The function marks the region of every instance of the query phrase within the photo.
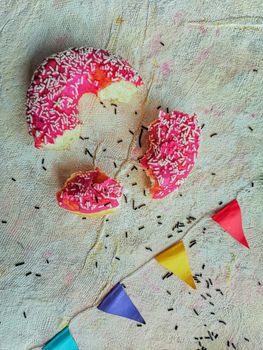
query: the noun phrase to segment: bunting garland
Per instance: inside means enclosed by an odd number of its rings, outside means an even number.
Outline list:
[[[76,343],[69,330],[68,326],[67,326],[50,340],[42,349],[43,350],[79,350],[79,349]]]
[[[191,271],[187,255],[183,241],[179,241],[179,242],[170,247],[155,257],[155,258],[159,263],[161,265],[167,269],[194,289],[197,288],[196,287]]]
[[[197,289],[193,278],[186,250],[183,242],[181,239],[180,241],[171,246],[163,251],[155,257],[159,264],[171,272],[194,289]],[[145,321],[132,301],[129,297],[121,283],[117,283],[107,295],[103,299],[97,307],[98,310],[114,315],[126,318],[140,323],[145,324]],[[210,217],[236,240],[249,249],[249,246],[244,233],[242,225],[242,216],[240,207],[237,200],[234,200]],[[79,350],[77,345],[68,328],[66,327],[47,343],[42,349],[45,350]]]
[[[229,203],[223,208],[217,212],[212,216],[212,219],[216,222],[237,241],[246,247],[249,248],[249,246],[244,233],[242,225],[242,216],[240,207],[237,201],[238,200],[233,200],[233,201]]]
[[[105,297],[102,301],[97,308],[102,311],[115,315],[127,318],[145,324],[144,320],[135,306],[120,283],[118,283]]]

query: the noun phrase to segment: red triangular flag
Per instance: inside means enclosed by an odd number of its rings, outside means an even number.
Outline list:
[[[242,217],[240,208],[238,203],[237,200],[233,200],[233,201],[229,203],[223,208],[213,215],[212,218],[215,221],[227,232],[235,239],[243,245],[248,248],[249,248],[249,246],[244,233],[242,225]]]

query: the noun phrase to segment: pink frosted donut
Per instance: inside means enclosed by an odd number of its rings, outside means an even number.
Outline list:
[[[191,116],[181,112],[174,111],[168,114],[160,110],[159,118],[150,124],[149,129],[149,134],[150,146],[140,163],[143,168],[152,181],[152,186],[150,190],[152,197],[156,199],[163,198],[176,189],[179,188],[183,181],[189,174],[193,167],[196,159],[199,146],[200,136],[200,129],[196,115]]]
[[[59,206],[66,210],[80,215],[89,216],[105,215],[111,213],[116,210],[119,205],[119,201],[118,200],[122,194],[122,186],[115,180],[109,177],[98,168],[94,169],[96,170],[83,172],[77,172],[71,175],[71,176],[66,182],[61,190],[57,194],[57,199]]]
[[[136,71],[123,59],[119,56],[112,55],[105,50],[81,47],[83,48],[72,48],[68,50],[54,54],[48,58],[38,67],[33,75],[30,87],[27,92],[27,119],[29,126],[29,132],[34,138],[36,148],[46,147],[44,148],[63,149],[68,148],[70,143],[79,136],[81,122],[78,116],[78,102],[81,96],[85,93],[95,93],[102,101],[106,100],[120,102],[128,102],[132,96],[143,83],[142,79]]]

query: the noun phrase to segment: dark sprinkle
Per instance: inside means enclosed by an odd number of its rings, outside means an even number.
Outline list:
[[[139,147],[142,147],[141,140],[141,139],[143,132],[143,128],[141,128],[138,141],[139,145]]]
[[[170,273],[168,272],[163,276],[162,277],[163,281],[166,277],[167,279]]]
[[[109,237],[109,234],[106,234],[105,237]]]
[[[46,258],[46,263],[49,264],[49,260],[47,259]]]
[[[258,72],[258,69],[253,69],[253,72]]]
[[[177,234],[178,233],[184,232],[181,230],[177,230]]]
[[[132,206],[134,210],[138,209],[135,207],[135,200],[133,198],[132,202]]]
[[[142,204],[138,206],[137,209],[139,209],[145,206],[146,206],[146,204]]]
[[[222,295],[224,295],[222,291],[220,289],[216,289],[216,291],[220,293]]]
[[[143,125],[141,125],[141,128],[147,131],[148,131],[148,127],[147,127]]]
[[[201,127],[201,129],[203,129],[205,125],[204,122]]]
[[[28,276],[32,274],[32,272],[28,272],[24,275],[27,276]]]
[[[211,175],[215,176],[216,174],[215,173],[211,173]]]
[[[126,204],[127,202],[127,197],[124,193],[123,195],[125,202]]]
[[[98,266],[98,262],[96,260],[95,265],[96,269]]]
[[[214,312],[210,312],[211,315],[215,315],[215,313]]]
[[[179,329],[178,328],[177,324],[176,326],[175,324],[175,330]]]
[[[160,106],[158,106],[157,109],[158,110],[162,107]]]
[[[152,251],[153,250],[149,247],[145,247],[146,250]]]
[[[161,215],[158,215],[157,217],[158,219],[161,218]]]
[[[166,290],[167,294],[171,295],[171,293],[168,289],[167,292]]]
[[[15,183],[16,179],[12,177],[11,179],[12,179]]]
[[[190,241],[189,248],[190,246],[190,248],[196,244],[196,240],[191,240],[193,241]]]
[[[125,235],[125,237],[128,238],[128,232],[126,230]]]
[[[22,262],[18,262],[20,263],[16,263],[15,266],[20,266],[26,263]]]
[[[249,342],[249,339],[245,337],[244,336],[244,340],[248,342]]]
[[[159,225],[162,225],[162,222],[158,222]]]
[[[173,311],[174,309],[173,308],[169,308],[168,311]]]
[[[262,285],[260,281],[258,281],[258,285],[261,286]]]
[[[169,112],[169,108],[167,106],[166,111],[168,115]]]
[[[206,286],[209,290],[209,283],[206,279]]]
[[[136,111],[133,113],[136,115],[139,113]]]
[[[104,153],[106,150],[106,148],[104,148],[103,151]]]
[[[137,327],[142,327],[142,325],[141,324],[137,324]]]
[[[84,152],[86,156],[87,153],[91,158],[93,158],[93,156],[90,151],[89,151],[86,147]]]
[[[146,192],[145,188],[143,192],[144,196],[146,196]]]
[[[98,198],[99,197],[95,196],[96,203],[98,203]]]
[[[224,203],[221,201],[217,204],[222,205]]]
[[[44,164],[44,160],[46,159],[42,158],[41,164],[43,165]]]
[[[101,100],[100,103],[102,106],[104,104]]]
[[[223,324],[226,325],[226,322],[222,320],[218,320],[218,322]]]
[[[206,300],[206,297],[205,296],[201,294],[201,297]]]
[[[251,187],[254,187],[254,182],[252,182],[251,185]]]
[[[119,261],[120,261],[120,258],[116,257],[114,258]]]
[[[131,186],[136,186],[137,184],[137,182],[135,182],[131,184],[133,185]]]
[[[26,312],[24,310],[23,314],[24,318],[27,318]]]
[[[202,267],[203,271],[205,267],[205,264],[203,264]]]
[[[117,141],[118,144],[124,141],[121,139]]]
[[[139,230],[144,229],[145,226],[141,226],[137,229]]]
[[[115,168],[117,168],[117,166],[116,162],[113,162]]]
[[[134,135],[134,132],[129,129],[130,134]]]
[[[35,206],[35,209],[40,209],[40,207],[39,206]]]
[[[165,46],[163,42],[161,42],[159,43],[163,46]]]
[[[41,274],[37,273],[36,272],[35,276],[40,277],[41,277]]]
[[[113,103],[111,103],[112,106],[117,107],[117,105]]]
[[[229,347],[230,346],[230,342],[228,340],[227,342],[227,346]]]
[[[115,107],[114,109],[114,113],[116,116],[117,112],[117,109]]]
[[[231,343],[232,346],[235,350],[236,348],[236,347],[234,343]]]
[[[46,167],[42,166],[42,168],[45,172],[47,170]]]
[[[103,205],[105,206],[107,206],[112,203],[110,202],[108,202]]]
[[[197,309],[193,309],[193,310],[196,315],[200,315],[199,314],[196,310]]]
[[[217,133],[213,133],[209,136],[212,137],[217,135]]]
[[[252,131],[253,131],[253,128],[250,126],[247,127]]]
[[[173,235],[171,234],[166,237],[169,238],[173,237]]]
[[[206,293],[207,296],[211,298],[211,295],[208,293]]]
[[[131,169],[131,171],[134,170],[138,170],[138,169],[134,164]]]
[[[86,217],[82,217],[82,220],[86,220],[87,218]]]
[[[212,286],[213,284],[211,278],[209,278],[209,281]]]

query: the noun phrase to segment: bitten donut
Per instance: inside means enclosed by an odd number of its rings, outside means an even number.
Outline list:
[[[29,128],[29,132],[34,138],[36,148],[63,149],[68,148],[71,142],[79,137],[81,121],[78,116],[78,102],[81,96],[85,93],[93,93],[99,97],[102,101],[128,102],[139,86],[143,85],[142,77],[130,66],[128,62],[119,56],[112,55],[105,50],[81,47],[82,48],[72,48],[66,51],[60,52],[53,55],[48,58],[38,67],[33,75],[30,87],[27,92],[26,112]]]
[[[200,129],[197,118],[195,114],[191,116],[182,112],[174,111],[168,114],[160,110],[159,118],[150,124],[149,129],[149,136],[150,146],[143,158],[141,159],[140,164],[152,181],[152,186],[150,190],[152,197],[156,199],[163,198],[176,189],[179,188],[185,178],[187,177],[194,166],[198,151],[200,139]]]
[[[115,180],[109,177],[97,167],[94,171],[78,172],[71,175],[71,176],[66,182],[61,190],[57,194],[57,199],[59,206],[68,211],[85,216],[94,216],[110,214],[118,208],[119,204],[119,199],[122,194],[122,186]]]

